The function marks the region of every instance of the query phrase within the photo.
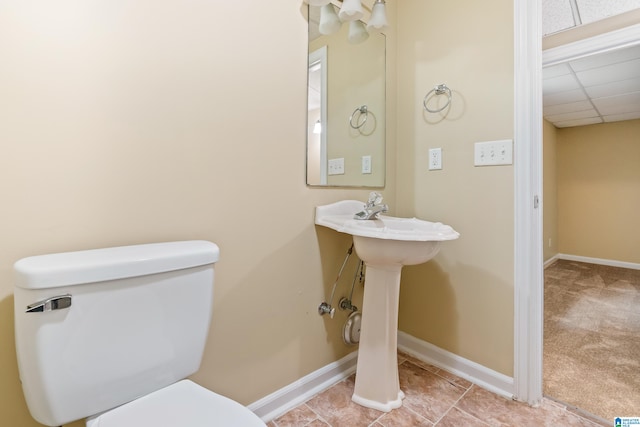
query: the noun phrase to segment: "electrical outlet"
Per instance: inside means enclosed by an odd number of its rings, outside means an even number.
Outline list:
[[[371,157],[370,155],[365,155],[367,156],[362,156],[361,161],[362,159],[362,174],[371,174],[372,172]]]
[[[328,160],[328,175],[338,175],[343,174],[345,173],[344,164],[344,158],[335,158],[337,159],[332,159]]]
[[[512,140],[497,140],[499,141],[476,142],[474,146],[474,165],[478,166],[505,165],[509,165],[513,163],[513,147]]]
[[[442,149],[440,148],[432,148],[434,149],[429,149],[429,164],[428,169],[431,170],[441,170],[442,168]]]

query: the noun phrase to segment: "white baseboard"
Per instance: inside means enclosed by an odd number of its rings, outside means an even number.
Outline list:
[[[545,269],[551,265],[560,258],[560,254],[556,254],[549,259],[545,261],[544,260],[543,267]]]
[[[421,340],[401,331],[398,331],[398,349],[418,359],[450,372],[492,392],[510,399],[514,397],[514,379],[508,376],[492,370],[484,366],[447,351],[425,341]]]
[[[249,409],[260,417],[265,423],[274,419],[308,400],[315,395],[344,379],[355,372],[357,361],[357,350],[341,359],[315,371],[263,398],[249,405]],[[418,359],[443,369],[497,394],[512,399],[514,392],[514,382],[513,378],[497,372],[398,330],[398,349]]]
[[[603,265],[625,268],[631,269],[640,270],[640,263],[634,263],[621,261],[596,258],[580,256],[565,254],[557,254],[554,258],[558,259],[581,262]]]
[[[330,387],[354,373],[356,369],[357,359],[357,351],[354,351],[341,359],[331,363],[311,373],[265,397],[249,405],[248,408],[262,419],[266,423],[274,419],[308,400],[318,393]]]

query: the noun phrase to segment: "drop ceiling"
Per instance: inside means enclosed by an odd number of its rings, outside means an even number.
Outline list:
[[[543,114],[544,118],[559,128],[625,120],[640,119],[640,44],[635,44],[630,46],[593,55],[543,68]],[[640,8],[640,0],[621,0],[614,2],[605,2],[601,0],[543,0],[543,34],[547,35],[617,14]],[[640,43],[640,31],[637,42]]]

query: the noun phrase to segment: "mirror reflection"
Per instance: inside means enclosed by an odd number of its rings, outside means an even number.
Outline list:
[[[309,6],[308,116],[307,130],[307,184],[313,186],[344,186],[383,187],[385,183],[385,37],[383,33],[367,32],[363,21],[341,22],[337,17],[338,7],[330,3],[323,7]],[[331,34],[321,34],[318,26],[324,26],[323,32],[336,31]]]

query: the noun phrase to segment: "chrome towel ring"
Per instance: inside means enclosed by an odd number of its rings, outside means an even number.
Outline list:
[[[450,89],[444,84],[439,84],[431,90],[426,94],[423,100],[423,105],[425,110],[432,113],[437,113],[442,111],[450,105],[452,98],[452,94]],[[431,94],[435,96],[442,95],[447,95],[448,99],[445,105],[438,109],[431,109],[427,106],[427,102]]]
[[[367,105],[362,105],[354,110],[350,117],[349,122],[351,128],[355,129],[359,129],[363,127],[367,121],[369,113]],[[354,118],[356,119],[354,124]]]

